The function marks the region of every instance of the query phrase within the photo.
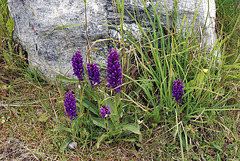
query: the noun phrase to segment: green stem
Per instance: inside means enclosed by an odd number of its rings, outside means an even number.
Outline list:
[[[83,110],[82,101],[83,96],[82,93],[82,83],[79,79],[79,83],[80,89],[79,88],[80,100],[80,114],[83,114]]]
[[[178,113],[179,105],[177,101],[177,109],[175,109],[176,119],[176,123],[177,127],[176,125],[178,135],[179,137],[181,150],[182,160],[184,161],[185,159],[184,158],[183,147],[183,143],[181,133],[181,128],[179,128],[179,124],[178,120],[179,120],[178,116],[179,114]]]
[[[114,100],[115,98],[114,103],[114,113],[116,117],[115,122],[115,128],[117,128],[119,124],[119,118],[118,109],[120,97],[120,93],[118,93],[116,94]]]
[[[108,134],[107,122],[107,120],[105,116],[104,120],[107,132]]]
[[[90,48],[88,35],[87,28],[88,27],[87,22],[87,10],[86,1],[84,1],[85,3],[85,24],[86,34],[87,48],[87,55],[88,63],[90,63]]]

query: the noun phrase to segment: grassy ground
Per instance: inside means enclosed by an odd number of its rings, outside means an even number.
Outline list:
[[[239,68],[234,68],[228,65],[236,64],[239,60],[240,34],[239,24],[236,24],[239,13],[239,6],[238,1],[230,0],[217,0],[217,19],[219,38],[223,39],[233,32],[232,35],[222,48],[226,48],[224,51],[225,56],[230,55],[227,59],[226,65],[222,72],[223,75],[218,78],[226,78],[215,87],[226,91],[216,90],[219,95],[230,98],[225,102],[218,105],[224,107],[219,110],[198,113],[196,117],[192,114],[193,119],[185,117],[186,111],[179,114],[179,118],[172,116],[168,119],[165,111],[172,113],[171,109],[159,110],[161,117],[156,123],[156,118],[154,114],[152,115],[143,114],[143,111],[137,109],[139,120],[143,116],[141,127],[142,139],[141,141],[137,135],[128,133],[122,133],[120,137],[109,138],[102,142],[99,148],[96,148],[97,138],[105,134],[105,129],[87,123],[81,128],[86,130],[77,142],[78,146],[76,150],[71,150],[64,147],[64,141],[70,134],[66,131],[53,130],[57,127],[68,127],[70,123],[64,113],[64,94],[67,89],[74,87],[74,85],[63,86],[54,82],[50,83],[42,79],[35,73],[30,71],[24,55],[19,46],[11,41],[11,22],[8,23],[9,14],[6,10],[6,1],[1,1],[1,9],[5,9],[1,20],[0,67],[0,160],[115,160],[182,160],[184,155],[184,160],[238,160],[240,157],[240,129],[240,113],[238,104],[240,95],[239,88],[236,84],[239,84]],[[149,107],[149,112],[153,103],[136,99],[141,104]],[[149,94],[142,91],[139,93],[147,100]],[[203,91],[196,100],[206,97]],[[150,97],[155,96],[156,100],[161,99],[153,93]],[[139,70],[142,74],[147,75],[143,69]],[[216,99],[222,100],[222,97],[216,97]],[[212,104],[207,105],[211,107],[216,107]],[[204,102],[195,102],[204,105]],[[157,86],[157,83],[149,85]],[[129,86],[125,89],[132,89]],[[131,107],[136,104],[130,104]],[[228,91],[232,91],[227,95]],[[210,95],[214,95],[213,91]],[[131,109],[128,113],[132,113]]]

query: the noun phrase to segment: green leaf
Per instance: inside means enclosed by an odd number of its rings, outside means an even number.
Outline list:
[[[80,23],[78,24],[74,24],[61,26],[54,29],[53,32],[55,30],[68,28],[71,27],[79,26],[84,25],[84,23]]]
[[[104,140],[108,135],[105,134],[101,136],[98,140],[96,144],[96,147],[99,148],[101,142],[104,141]]]
[[[101,118],[91,117],[92,120],[94,124],[105,129],[106,129],[106,125],[103,118]],[[113,129],[113,124],[112,123],[108,121],[107,124],[107,128],[108,130]]]
[[[88,94],[89,92],[89,96],[90,94],[91,96],[94,100],[94,101],[98,101],[98,97],[97,92],[94,92],[94,91],[90,89],[88,90],[89,89],[85,90]]]
[[[92,120],[94,124],[105,129],[106,129],[106,126],[104,122],[104,119],[100,118],[98,118],[92,117]]]
[[[67,147],[70,142],[72,141],[71,137],[69,137],[65,139],[62,144],[60,148],[60,151],[63,152],[64,152],[64,151]]]
[[[136,134],[142,135],[141,134],[139,126],[134,125],[136,124],[131,123],[130,124],[122,125],[122,129],[131,131],[132,132]]]
[[[58,128],[54,128],[53,131],[56,131],[63,130],[71,133],[72,132],[70,128],[62,127],[56,127]]]
[[[78,83],[79,81],[79,79],[74,79],[64,78],[58,77],[55,79],[60,80],[65,82]]]
[[[100,111],[96,106],[87,100],[85,99],[82,100],[82,105],[87,108],[92,112],[97,115],[99,115]],[[77,105],[78,107],[78,104]]]
[[[10,18],[9,17],[6,25],[7,29],[7,30],[10,35],[12,35],[12,33],[14,29],[14,20]]]
[[[222,152],[222,151],[221,147],[213,143],[211,144],[218,150]]]
[[[83,116],[81,115],[83,114],[77,116],[77,117],[72,120],[72,130],[75,137],[80,131],[80,128],[82,128],[81,125],[81,119],[79,119]]]
[[[3,84],[2,89],[7,90],[5,89],[9,89],[13,86],[9,85],[4,85]]]
[[[44,114],[40,116],[39,119],[40,122],[46,122],[48,120],[49,116],[48,114]]]
[[[11,62],[12,58],[11,55],[4,51],[4,58],[8,65],[12,65],[12,60]]]
[[[118,107],[120,103],[120,93],[118,93],[115,95],[115,99],[114,100],[116,101],[114,102],[116,107]]]
[[[155,122],[159,122],[160,118],[159,109],[158,107],[154,107],[153,113],[154,119]]]
[[[3,25],[4,23],[3,15],[1,13],[0,15],[0,25]],[[0,35],[1,35],[1,34],[0,33]]]
[[[240,69],[240,63],[236,63],[233,65],[224,65],[224,68],[229,68],[227,69],[231,68],[236,69]]]
[[[134,138],[132,138],[126,139],[128,138],[121,138],[123,139],[118,139],[120,140],[130,142],[135,142],[138,141]]]
[[[194,80],[190,80],[187,84],[188,87],[194,87],[195,81]]]
[[[202,85],[204,81],[205,75],[203,72],[199,72],[196,79],[198,83],[199,86],[201,84]]]

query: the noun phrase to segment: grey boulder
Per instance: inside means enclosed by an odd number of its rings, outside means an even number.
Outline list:
[[[38,71],[44,75],[53,79],[58,75],[62,75],[68,77],[73,77],[71,62],[72,55],[78,50],[81,51],[86,63],[87,43],[85,29],[85,4],[83,0],[78,1],[70,0],[57,0],[53,1],[37,0],[8,0],[8,5],[11,16],[15,23],[14,36],[21,44],[28,54],[29,63],[32,69],[38,68]],[[179,18],[177,25],[178,30],[185,15],[187,17],[183,24],[184,32],[188,31],[193,24],[193,32],[198,31],[203,39],[202,44],[206,43],[208,48],[212,48],[216,41],[215,26],[215,15],[216,9],[214,0],[161,0],[159,1],[153,0],[152,3],[146,2],[145,7],[150,8],[158,4],[158,11],[161,7],[161,18],[163,26],[172,27],[166,25],[166,14],[171,15],[174,13],[174,6],[177,2],[177,10]],[[86,0],[87,4],[86,8],[88,29],[88,38],[90,42],[95,42],[100,39],[119,39],[119,34],[115,28],[107,25],[110,24],[119,25],[119,16],[117,13],[116,2],[111,0]],[[107,55],[108,50],[111,46],[110,41],[105,41],[105,43],[102,42],[91,44],[91,49],[96,49],[91,51],[92,58],[98,62],[105,63],[105,59],[100,53]],[[143,1],[137,0],[124,0],[124,8],[134,15],[134,10],[138,10],[141,17],[144,17],[145,12]],[[139,37],[139,29],[132,17],[125,10],[124,19],[124,29],[130,31],[134,37]],[[198,11],[194,25],[193,22],[194,18],[197,11]],[[172,17],[170,16],[168,21],[172,24]],[[100,52],[95,52],[97,50]]]

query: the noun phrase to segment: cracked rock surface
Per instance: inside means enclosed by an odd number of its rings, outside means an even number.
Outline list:
[[[63,75],[69,77],[73,77],[72,74],[71,57],[77,50],[81,51],[84,57],[86,57],[87,43],[85,29],[85,5],[84,1],[64,0],[47,1],[43,0],[8,0],[8,5],[11,16],[15,23],[14,38],[19,41],[28,54],[30,66],[33,69],[37,68],[43,75],[53,79],[57,75]],[[204,33],[202,33],[204,42],[207,40],[207,45],[211,48],[215,42],[216,37],[215,32],[215,0],[183,0],[179,1],[169,0],[152,0],[152,6],[158,4],[159,15],[161,16],[162,24],[166,24],[166,11],[170,16],[174,11],[174,3],[177,3],[177,7],[180,23],[181,21],[186,14],[187,18],[185,25],[192,24],[194,16],[198,8],[198,12],[195,25],[194,26],[194,30],[204,29]],[[100,39],[107,39],[109,38],[118,39],[119,35],[114,27],[106,26],[109,24],[118,25],[120,20],[117,12],[116,1],[112,0],[87,0],[86,8],[88,29],[88,38],[90,42],[93,42]],[[139,29],[135,22],[129,14],[130,12],[133,16],[138,9],[139,16],[145,20],[147,26],[151,26],[145,16],[143,1],[139,0],[125,0],[124,3],[125,7],[124,18],[124,29],[129,30],[133,37],[139,37]],[[92,47],[107,55],[107,52],[111,45],[108,40],[103,43],[95,43]],[[99,53],[92,50],[93,57],[97,62],[104,63],[106,62],[105,58]],[[146,6],[151,12],[151,4],[146,2]],[[58,27],[67,25],[71,25],[63,29]],[[170,17],[169,21],[171,25],[173,20]],[[180,29],[180,24],[176,24]]]

